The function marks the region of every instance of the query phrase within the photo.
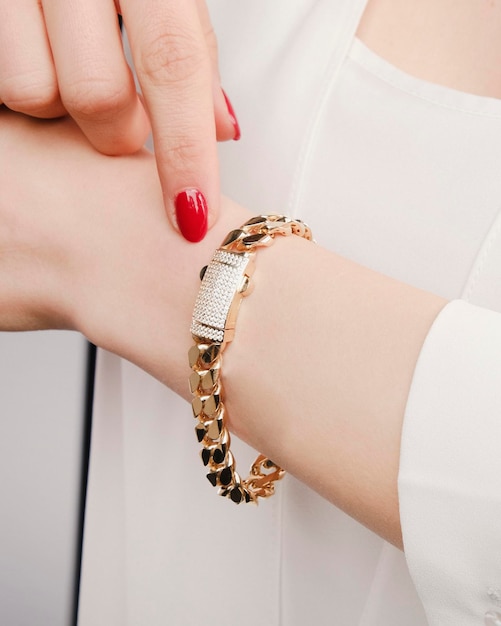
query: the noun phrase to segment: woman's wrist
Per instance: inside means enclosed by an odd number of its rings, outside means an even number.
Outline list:
[[[106,229],[113,234],[99,249],[81,247],[75,269],[73,318],[75,326],[93,342],[135,363],[182,395],[188,398],[188,386],[186,380],[186,356],[191,340],[189,331],[193,305],[199,285],[199,271],[207,262],[228,231],[249,217],[248,212],[223,197],[221,215],[218,222],[202,242],[195,245],[187,242],[166,223],[161,192],[152,157],[145,165],[143,173],[132,187],[127,181],[125,189],[119,190],[108,207],[109,219]]]

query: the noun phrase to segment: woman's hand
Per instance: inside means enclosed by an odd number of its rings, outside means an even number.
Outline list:
[[[176,290],[189,283],[192,294],[187,310],[191,307],[197,286],[197,267],[205,264],[212,251],[236,221],[245,221],[247,213],[240,209],[222,219],[199,246],[193,247],[179,238],[165,222],[161,191],[153,156],[146,149],[121,158],[110,158],[95,151],[72,120],[66,118],[50,121],[41,121],[5,110],[0,111],[0,330],[27,330],[47,328],[70,328],[82,331],[95,343],[124,355],[121,339],[128,334],[127,325],[135,328],[138,339],[154,319],[157,328],[162,331],[173,307],[172,285],[175,276]],[[138,316],[137,300],[142,302],[142,313]]]
[[[238,139],[239,131],[233,111],[220,86],[217,62],[216,42],[204,0],[84,0],[0,0],[0,102],[13,110],[38,117],[49,118],[70,114],[99,152],[111,155],[131,154],[141,148],[152,124],[159,173],[168,216],[188,240],[197,241],[204,237],[208,224],[214,221],[219,205],[218,171],[216,140]],[[133,77],[124,55],[116,11],[121,13],[126,25],[137,75],[144,95],[144,106],[136,92]]]

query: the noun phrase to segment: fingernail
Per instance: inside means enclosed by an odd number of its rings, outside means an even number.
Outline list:
[[[191,242],[198,242],[202,240],[207,232],[208,222],[208,208],[206,200],[203,194],[197,189],[191,188],[181,192],[176,196],[175,203],[175,210],[177,222],[181,233],[185,239]]]
[[[233,108],[232,104],[224,90],[222,89],[223,96],[224,96],[228,111],[230,119],[233,125],[234,131],[234,136],[233,138],[235,141],[241,139],[241,134],[240,127]]]

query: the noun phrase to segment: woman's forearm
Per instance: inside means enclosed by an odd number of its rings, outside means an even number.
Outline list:
[[[230,425],[234,432],[344,510],[396,545],[401,545],[397,489],[400,436],[404,410],[416,360],[429,328],[445,300],[371,271],[311,243],[294,237],[280,240],[257,255],[254,292],[242,303],[235,339],[225,352],[223,374]],[[60,122],[45,126],[3,114],[0,118],[0,150],[17,158],[5,160],[2,200],[0,319],[3,328],[45,327],[51,324],[77,328],[95,343],[135,363],[188,399],[187,351],[192,342],[189,330],[192,310],[199,283],[198,273],[228,232],[248,219],[252,213],[224,199],[221,217],[204,241],[195,245],[185,242],[167,223],[153,157],[145,153],[115,160],[95,153],[71,124]],[[19,321],[23,315],[31,320],[26,327]]]
[[[299,238],[287,238],[258,253],[253,294],[242,302],[235,339],[225,352],[223,374],[231,430],[364,524],[396,545],[401,544],[397,489],[400,437],[405,405],[417,356],[430,326],[445,303],[443,299],[388,278]],[[110,276],[112,283],[102,288],[115,292],[116,302],[110,302],[92,331],[83,320],[82,329],[93,341],[133,361],[188,399],[187,349],[192,343],[189,330],[194,300],[199,286],[198,273],[228,231],[242,224],[251,214],[228,200],[223,201],[221,220],[204,242],[195,246],[187,244],[163,224],[161,195],[151,191],[158,185],[153,178],[144,185],[148,205],[133,208],[130,214],[135,222],[137,210],[146,218],[158,214],[158,224],[145,225],[141,237],[131,223],[125,232],[135,233],[133,242],[119,242],[109,261],[123,258]]]
[[[283,240],[261,255],[254,293],[243,303],[239,321],[239,336],[228,350],[226,361],[228,405],[234,416],[233,427],[245,439],[351,515],[396,545],[401,545],[397,485],[401,429],[407,397],[417,357],[429,328],[446,301],[435,296],[391,279],[301,240]]]

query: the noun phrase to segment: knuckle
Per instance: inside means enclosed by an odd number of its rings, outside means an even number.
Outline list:
[[[138,69],[139,73],[155,84],[167,84],[185,81],[196,75],[207,62],[207,51],[193,33],[179,31],[175,34],[157,30],[149,34],[148,43],[142,51],[139,58]]]
[[[127,84],[123,84],[112,78],[107,78],[103,76],[82,79],[66,86],[62,94],[64,104],[70,113],[82,120],[93,119],[111,119],[126,108],[130,102],[130,92]]]
[[[1,98],[7,107],[23,113],[36,115],[48,110],[58,101],[59,93],[57,83],[53,77],[42,73],[30,73],[13,76],[3,80],[0,85],[0,90]]]

